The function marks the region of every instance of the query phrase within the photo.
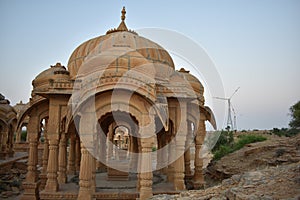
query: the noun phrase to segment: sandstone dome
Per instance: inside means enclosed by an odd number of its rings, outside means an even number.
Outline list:
[[[155,69],[154,76],[159,79],[163,79],[171,75],[171,71],[175,69],[172,58],[166,50],[158,44],[150,40],[139,35],[133,31],[129,30],[124,22],[126,10],[122,9],[122,20],[118,28],[107,31],[106,35],[102,35],[98,37],[89,40],[83,43],[74,50],[69,59],[68,64],[68,70],[72,79],[75,79],[79,76],[83,76],[98,70],[110,68],[110,72],[120,72],[120,69],[127,71],[147,63],[153,65]],[[152,71],[154,71],[147,68],[144,68],[142,73]],[[94,62],[87,64],[92,66],[86,66],[82,68],[89,61]],[[94,61],[90,60],[94,58]]]
[[[43,91],[48,89],[48,87],[49,81],[54,80],[69,80],[69,73],[64,66],[63,66],[59,63],[57,63],[57,64],[45,70],[36,76],[36,77],[32,82],[33,87],[36,91],[37,88],[39,91]]]
[[[183,68],[181,68],[178,72],[182,75],[185,80],[188,81],[188,82],[198,97],[202,97],[204,93],[204,88],[201,82],[193,75]]]
[[[4,120],[5,118],[5,123],[9,124],[7,123],[11,122],[9,121],[15,118],[16,116],[16,112],[14,108],[10,105],[10,101],[6,99],[5,98],[1,93],[0,95],[0,119]]]

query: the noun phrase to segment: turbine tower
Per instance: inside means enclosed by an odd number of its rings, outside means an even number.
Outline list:
[[[233,115],[234,119],[232,120],[234,120],[233,123],[233,130],[237,130],[236,119],[236,114],[234,109],[232,105],[231,108],[232,106]]]
[[[237,91],[238,91],[240,87],[238,87],[229,98],[223,97],[214,97],[214,98],[222,100],[226,100],[228,104],[228,112],[227,121],[227,125],[226,129],[228,127],[229,129],[234,130],[236,129],[236,117],[235,112],[232,105],[231,103],[231,99]],[[233,111],[234,113],[234,124],[233,124],[231,111]]]

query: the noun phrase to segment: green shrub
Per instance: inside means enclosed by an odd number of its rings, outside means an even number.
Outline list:
[[[27,135],[27,131],[22,130],[21,135],[21,141],[26,141]]]
[[[212,150],[212,151],[216,151],[217,150],[222,146],[226,145],[230,145],[232,144],[234,140],[233,136],[233,132],[231,131],[226,131],[222,130],[218,139],[218,140],[215,145],[213,149]]]
[[[152,152],[158,151],[157,150],[157,149],[154,145],[152,148]]]
[[[228,154],[238,150],[242,148],[247,144],[258,142],[266,140],[266,138],[262,136],[256,135],[241,135],[237,138],[239,138],[237,142],[224,144],[219,146],[218,149],[213,150],[214,157],[213,158],[214,160],[218,160],[224,156]]]
[[[280,137],[283,136],[290,137],[296,135],[300,133],[300,130],[295,128],[288,129],[286,128],[279,129],[277,128],[273,128],[273,131],[272,129],[271,133]]]
[[[222,158],[224,156],[230,153],[231,153],[232,150],[230,146],[226,145],[221,145],[218,150],[217,150],[212,154],[214,154],[213,158],[214,160],[218,160]]]
[[[238,150],[242,148],[247,144],[258,142],[260,142],[266,140],[266,138],[262,136],[258,135],[241,135],[240,134],[239,139],[236,143],[234,143],[233,147],[234,151]]]
[[[295,128],[290,128],[292,129],[288,129],[286,135],[288,137],[290,137],[296,135],[300,133],[300,130]]]
[[[292,119],[291,118],[290,124],[289,122],[290,127],[295,128],[300,128],[300,101],[298,101],[298,102],[294,104],[294,105],[290,107],[290,115]]]

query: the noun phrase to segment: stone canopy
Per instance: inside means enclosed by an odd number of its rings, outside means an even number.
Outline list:
[[[5,159],[8,157],[13,157],[14,153],[13,148],[13,144],[14,140],[13,139],[17,121],[17,114],[14,108],[10,105],[10,101],[6,99],[5,98],[1,93],[0,95],[0,159]]]
[[[204,88],[200,81],[188,71],[183,68],[176,70],[173,60],[168,51],[156,43],[128,29],[125,23],[125,8],[123,8],[120,25],[115,29],[111,29],[104,35],[88,40],[77,47],[70,56],[67,67],[59,63],[43,71],[32,81],[33,89],[28,108],[18,117],[17,130],[21,127],[26,118],[29,148],[28,172],[23,186],[25,191],[21,199],[122,199],[146,199],[157,193],[164,193],[164,191],[155,191],[154,175],[167,177],[166,184],[172,186],[167,190],[175,193],[186,189],[186,184],[191,183],[195,189],[203,186],[204,182],[202,171],[203,162],[201,157],[195,156],[195,162],[191,165],[191,148],[195,149],[195,155],[199,155],[206,134],[205,121],[210,121],[215,127],[215,120],[212,112],[205,104],[204,95]],[[103,191],[97,182],[100,173],[106,173],[106,181],[125,181],[136,180],[136,186],[131,193],[117,193]],[[69,178],[70,176],[79,175],[79,186],[72,191]],[[38,148],[41,144],[43,148],[42,157],[38,160]]]

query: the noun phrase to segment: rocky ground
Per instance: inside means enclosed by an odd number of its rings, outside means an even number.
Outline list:
[[[282,137],[266,134],[262,131],[255,134],[262,134],[268,138],[267,141],[250,144],[240,150],[226,156],[216,162],[211,162],[206,171],[205,176],[207,183],[204,190],[192,190],[183,192],[177,195],[157,195],[152,198],[154,200],[173,200],[177,199],[188,200],[206,200],[210,199],[215,200],[250,200],[263,199],[267,200],[276,199],[300,199],[300,134],[294,137]],[[23,189],[21,184],[25,177],[27,167],[26,160],[19,160],[8,168],[0,168],[0,199],[16,199]],[[237,133],[240,134],[248,134],[246,133]]]
[[[233,175],[245,172],[256,170],[263,169],[267,167],[284,165],[292,163],[296,163],[300,161],[300,133],[296,136],[292,137],[285,137],[271,136],[267,134],[263,136],[269,137],[266,141],[249,144],[245,147],[240,150],[226,156],[221,159],[217,162],[213,162],[209,164],[207,171],[213,178],[220,179],[228,178]]]
[[[152,199],[159,200],[208,200],[208,199],[215,200],[255,200],[260,199],[264,200],[283,199],[300,199],[300,162],[286,165],[282,165],[277,167],[270,167],[260,170],[245,172],[240,174],[234,175],[231,178],[225,179],[219,185],[202,190],[194,190],[183,192],[178,195],[158,195],[153,197]]]
[[[22,182],[25,178],[27,170],[27,163],[26,165],[27,160],[21,160],[14,162],[13,166],[8,166],[0,168],[0,199],[15,199],[22,191],[23,190],[22,186]]]
[[[300,135],[290,138],[265,135],[269,139],[263,142],[250,144],[242,149],[224,157],[219,161],[210,163],[205,176],[208,184],[204,190],[194,190],[182,192],[178,195],[158,195],[151,198],[154,200],[173,200],[177,199],[190,200],[206,200],[210,199],[219,200],[250,200],[263,199],[267,200],[280,199],[300,199]],[[219,180],[224,180],[217,184],[211,186]]]

